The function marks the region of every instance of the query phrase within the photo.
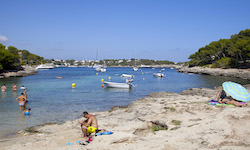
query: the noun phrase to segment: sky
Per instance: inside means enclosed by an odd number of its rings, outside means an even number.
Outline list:
[[[46,59],[60,59],[64,60],[69,59],[81,60],[126,59],[136,58],[141,59],[166,60],[176,62],[180,62],[189,61],[188,57],[213,41],[217,41],[221,39],[229,39],[232,34],[238,34],[241,30],[250,29],[250,0],[147,0],[0,0],[0,42],[6,46],[13,46],[21,50],[25,50],[43,57]]]

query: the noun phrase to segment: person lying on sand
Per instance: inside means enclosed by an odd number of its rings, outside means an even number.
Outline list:
[[[215,100],[219,102],[221,104],[225,103],[226,104],[231,104],[238,107],[242,107],[247,106],[247,103],[243,104],[238,102],[238,101],[234,99],[230,96],[227,96],[225,91],[223,90],[221,91],[219,91],[216,96]]]
[[[92,133],[96,132],[97,129],[98,131],[98,124],[97,120],[95,116],[91,114],[88,114],[88,112],[84,111],[82,115],[84,115],[82,116],[88,119],[85,121],[79,120],[79,122],[81,125],[81,129],[82,129],[84,141],[87,141],[87,133]]]

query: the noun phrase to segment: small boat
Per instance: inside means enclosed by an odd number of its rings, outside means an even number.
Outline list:
[[[122,74],[122,77],[128,77],[133,78],[135,76],[131,74]]]
[[[93,68],[95,68],[95,71],[100,72],[106,72],[106,67],[105,67],[101,65],[94,65]]]
[[[138,71],[139,68],[137,67],[133,67],[133,71]]]
[[[101,68],[101,72],[106,72],[106,68]]]
[[[36,70],[46,70],[56,68],[52,65],[48,65],[42,64],[38,66],[37,65]]]
[[[58,77],[56,76],[57,79],[62,79],[62,77]]]
[[[123,83],[109,82],[104,82],[106,81],[103,82],[106,87],[109,88],[131,88],[132,86],[132,84],[128,83]]]
[[[154,76],[159,77],[164,77],[164,74],[162,73],[153,73]]]

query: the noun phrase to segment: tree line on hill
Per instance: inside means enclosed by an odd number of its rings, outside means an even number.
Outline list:
[[[0,72],[3,72],[9,70],[20,70],[22,69],[21,65],[38,65],[44,63],[51,63],[55,65],[63,65],[67,64],[69,65],[84,66],[82,65],[92,66],[95,64],[100,64],[108,66],[127,66],[154,65],[173,64],[175,63],[170,61],[164,60],[159,60],[139,59],[133,59],[133,58],[129,60],[125,59],[120,60],[116,59],[116,60],[112,59],[108,59],[100,60],[99,62],[93,61],[85,62],[87,61],[76,61],[73,59],[68,59],[64,61],[63,60],[57,61],[59,60],[49,59],[44,59],[44,58],[37,55],[31,53],[27,50],[18,50],[16,47],[12,46],[7,47],[4,45],[0,43]]]
[[[41,64],[44,58],[37,55],[33,54],[26,50],[19,50],[15,47],[11,46],[7,47],[0,43],[0,72],[2,72],[5,70],[18,70],[22,69],[21,66],[22,65],[32,65]]]
[[[188,63],[189,67],[198,66],[209,66],[213,68],[249,68],[250,64],[250,29],[246,29],[241,31],[237,34],[232,35],[230,39],[221,39],[217,41],[212,42],[208,45],[199,49],[198,52],[194,53],[195,54],[190,55],[189,59],[191,59]]]
[[[127,59],[106,59],[98,61],[93,61],[95,60],[89,61],[77,61],[73,59],[68,59],[64,61],[62,60],[46,59],[42,62],[51,63],[52,63],[55,65],[63,65],[68,64],[66,65],[83,66],[93,66],[94,64],[98,64],[108,66],[132,66],[149,65],[158,65],[169,64],[173,64],[175,63],[170,61],[164,60],[158,60],[140,59],[135,59],[133,58],[129,60]]]

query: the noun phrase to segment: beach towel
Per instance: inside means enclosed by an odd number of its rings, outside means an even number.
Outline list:
[[[103,129],[101,130],[97,133],[96,134],[97,136],[104,135],[108,135],[113,134],[113,132],[105,130],[106,129]]]
[[[229,104],[221,104],[217,101],[213,100],[209,100],[208,103],[208,104],[213,105],[226,106],[233,106],[235,105]],[[244,102],[240,102],[238,103],[245,104],[245,102]]]

